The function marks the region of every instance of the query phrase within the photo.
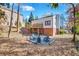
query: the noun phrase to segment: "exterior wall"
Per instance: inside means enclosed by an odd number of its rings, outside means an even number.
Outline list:
[[[0,8],[1,9],[6,12],[5,13],[5,14],[7,18],[6,21],[7,19],[7,23],[5,23],[9,25],[10,19],[10,17],[11,13],[9,11],[2,8]]]
[[[49,16],[51,17],[41,18],[37,20],[32,21],[32,25],[38,23],[42,24],[41,23],[43,24],[43,28],[56,28],[56,23],[55,25],[56,21],[56,16]],[[50,24],[51,25],[45,25],[46,20],[47,21],[51,21]]]
[[[43,34],[46,35],[52,36],[53,34],[53,36],[57,34],[58,32],[57,24],[55,23],[57,23],[56,16],[49,16],[51,17],[41,18],[37,20],[32,21],[32,25],[33,25],[33,24],[37,25],[37,23],[42,23],[43,25],[43,27],[39,28],[34,28],[34,26],[32,26],[32,27],[33,31],[33,32],[37,32],[38,34],[38,32]],[[47,25],[46,22],[49,22]],[[34,29],[35,29],[35,30],[34,31]]]
[[[1,7],[0,10],[1,8],[4,12],[5,10],[5,14],[7,18],[6,21],[7,19],[6,25],[9,26],[10,24],[11,14],[11,10],[5,7]],[[17,20],[17,14],[14,10],[13,15],[12,26],[15,27],[17,26],[15,25]],[[23,27],[22,22],[23,24],[23,16],[21,15],[19,15],[19,21]],[[4,25],[5,25],[5,24],[4,23]]]
[[[55,25],[56,20],[55,16],[49,16],[51,17],[41,18],[37,20],[32,21],[32,25],[38,23],[42,23],[43,24],[43,28],[56,28],[56,23]],[[47,21],[52,21],[50,23],[52,24],[49,25],[45,25],[46,20]]]
[[[52,36],[53,34],[53,29],[51,28],[44,28],[44,34],[47,35]]]
[[[25,23],[23,21],[23,16],[21,14],[19,18],[21,25],[21,27],[25,27]]]
[[[32,32],[36,32],[40,34],[51,36],[56,36],[54,35],[58,34],[58,29],[54,28],[32,28]]]
[[[43,23],[44,20],[39,20],[41,21],[37,20],[33,20],[35,21],[32,21],[31,25],[32,23],[32,25],[38,23]]]
[[[48,17],[43,19],[44,20],[43,23],[43,27],[46,28],[53,28],[53,15],[52,17]],[[48,20],[50,23],[51,24],[45,24]]]
[[[61,23],[60,19],[61,21],[60,16],[58,13],[56,16],[56,28],[60,30],[60,21]]]

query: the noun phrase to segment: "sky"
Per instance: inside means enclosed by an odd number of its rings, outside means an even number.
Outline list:
[[[68,8],[69,10],[69,5],[67,4],[59,4],[58,8],[51,8],[49,4],[50,3],[21,3],[20,6],[20,12],[23,16],[25,20],[27,18],[28,19],[31,12],[32,12],[34,16],[38,16],[40,18],[45,15],[50,14],[54,14],[52,15],[58,14],[62,14],[65,18],[66,20],[68,15],[67,12]],[[17,4],[14,4],[14,9],[17,10]]]
[[[66,26],[66,25],[68,21],[68,12],[67,14],[68,9],[72,6],[70,4],[66,3],[59,3],[59,6],[56,8],[52,8],[49,3],[20,3],[20,14],[22,14],[24,18],[24,22],[25,21],[28,21],[31,11],[33,14],[33,16],[37,17],[37,15],[39,19],[40,18],[46,15],[50,15],[50,14],[54,15],[58,14],[62,17],[63,17],[61,20],[61,24],[60,25],[62,26]],[[18,7],[16,3],[14,5],[14,10],[18,11],[17,10],[17,6]],[[11,5],[12,7],[12,4]],[[26,20],[26,19],[27,19],[28,20]],[[64,19],[64,20],[63,21],[63,19]],[[62,23],[63,22],[65,23]],[[64,25],[62,25],[62,24],[63,24]]]
[[[61,26],[63,26],[62,23],[63,25],[62,20],[64,23],[65,26],[68,21],[68,12],[67,14],[68,9],[72,6],[70,4],[66,3],[59,3],[59,6],[56,8],[51,7],[49,3],[20,3],[20,14],[22,14],[24,18],[24,22],[25,21],[28,21],[31,11],[33,14],[33,16],[37,17],[37,15],[39,19],[40,18],[46,15],[50,15],[50,14],[54,15],[58,14],[62,17],[63,17],[61,20]],[[14,10],[18,11],[17,10],[18,5],[16,3],[15,2],[14,5]],[[12,4],[11,5],[12,7]],[[26,19],[27,19],[28,20],[26,20]],[[64,19],[65,20],[63,20],[63,19]]]

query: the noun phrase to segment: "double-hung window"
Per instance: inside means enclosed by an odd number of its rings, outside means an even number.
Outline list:
[[[46,23],[45,24],[46,26],[51,25],[51,21],[49,20],[44,22]]]

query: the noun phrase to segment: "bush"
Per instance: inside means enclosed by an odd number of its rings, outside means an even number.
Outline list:
[[[76,31],[75,29],[76,33],[77,34],[79,35],[79,26],[76,26]]]
[[[65,30],[64,29],[60,29],[60,34],[65,34]]]

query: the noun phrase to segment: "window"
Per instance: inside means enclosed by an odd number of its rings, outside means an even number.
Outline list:
[[[45,25],[51,25],[51,21],[49,20],[47,21],[45,21]]]

